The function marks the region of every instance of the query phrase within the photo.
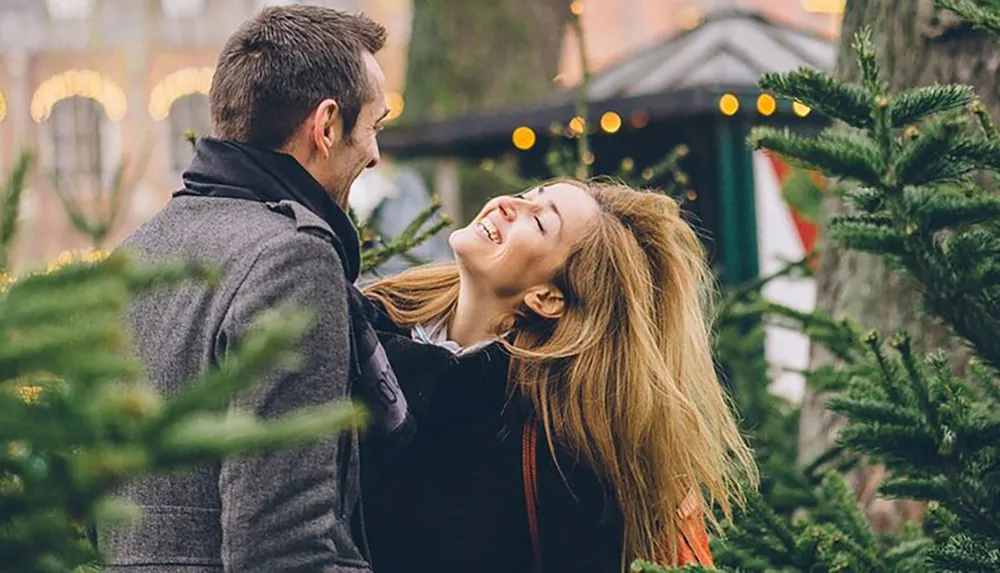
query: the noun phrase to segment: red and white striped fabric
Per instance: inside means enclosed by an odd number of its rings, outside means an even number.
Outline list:
[[[778,157],[757,150],[753,155],[756,220],[760,275],[764,276],[780,270],[786,262],[799,260],[814,247],[818,236],[818,229],[794,210],[785,200],[782,193],[782,183],[791,174],[792,168]],[[765,354],[772,367],[772,391],[797,402],[801,399],[804,382],[801,375],[784,370],[803,370],[809,365],[809,340],[801,333],[773,326],[766,329]],[[772,281],[762,290],[764,298],[805,312],[814,309],[816,296],[815,280],[780,278]]]

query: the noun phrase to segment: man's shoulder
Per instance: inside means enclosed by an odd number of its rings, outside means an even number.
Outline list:
[[[258,253],[267,246],[293,255],[299,250],[314,251],[318,249],[333,255],[339,263],[335,247],[336,235],[323,220],[301,205],[290,201],[267,203],[241,199],[210,197],[176,197],[124,241],[121,246],[151,253],[157,252],[204,257],[215,259],[229,255],[245,257]]]

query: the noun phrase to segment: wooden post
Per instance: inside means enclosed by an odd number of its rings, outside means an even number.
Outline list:
[[[437,159],[434,182],[434,193],[441,198],[443,212],[452,218],[454,222],[452,226],[456,229],[462,222],[462,211],[459,169],[457,160],[449,157]]]

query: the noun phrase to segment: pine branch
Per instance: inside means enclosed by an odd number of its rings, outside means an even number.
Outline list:
[[[434,197],[431,204],[420,213],[413,220],[401,234],[387,243],[383,241],[381,237],[368,235],[366,248],[362,250],[361,272],[368,272],[394,257],[405,254],[435,235],[452,223],[451,218],[440,213],[441,203],[439,197]]]
[[[911,195],[911,200],[907,202],[907,210],[917,225],[929,232],[935,232],[944,229],[954,229],[976,225],[1000,218],[1000,197],[994,195],[980,194],[972,197],[944,189],[938,189],[925,194],[914,191]],[[997,238],[987,234],[980,238],[994,243]]]
[[[971,86],[961,85],[936,85],[915,88],[901,92],[890,103],[888,110],[892,127],[900,128],[917,123],[930,116],[952,111],[965,107],[975,101],[975,94]]]
[[[866,128],[871,125],[873,100],[870,95],[858,87],[845,83],[822,72],[809,68],[802,68],[789,73],[765,73],[758,82],[760,89],[771,91],[778,95],[802,102],[823,115],[843,122],[855,128]]]
[[[2,289],[5,274],[11,274],[10,251],[17,233],[20,214],[20,208],[24,192],[27,187],[27,182],[35,164],[35,157],[33,153],[27,150],[21,150],[4,184],[0,198],[0,289]]]
[[[995,35],[1000,35],[1000,14],[996,9],[995,4],[981,2],[977,3],[970,0],[935,0],[937,6],[955,12],[964,20],[976,27]]]
[[[948,572],[971,571],[987,572],[1000,570],[1000,546],[993,540],[979,536],[957,535],[950,538],[930,551],[929,556],[931,562],[939,571]]]
[[[950,114],[949,116],[930,122],[918,137],[912,138],[902,148],[893,165],[895,181],[905,185],[919,185],[961,181],[961,176],[975,169],[971,163],[962,166],[969,169],[956,170],[955,156],[958,138],[967,127],[967,121],[959,115]]]
[[[880,166],[884,163],[879,150],[870,141],[851,133],[841,131],[825,130],[819,137],[810,137],[793,134],[787,128],[782,130],[766,127],[757,127],[752,130],[748,139],[750,146],[755,149],[767,149],[802,167],[816,170],[830,177],[853,179],[874,187],[879,187],[881,183]]]

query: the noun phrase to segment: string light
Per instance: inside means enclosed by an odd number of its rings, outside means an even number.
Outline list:
[[[114,121],[122,120],[127,110],[127,104],[124,92],[115,82],[93,70],[72,69],[44,80],[32,96],[30,110],[32,119],[37,122],[42,122],[48,119],[55,104],[63,100],[75,97],[84,97],[95,100],[102,105],[108,118]]]
[[[6,115],[7,109],[6,101],[3,94],[4,93],[0,93],[0,122],[2,122]]]
[[[583,118],[579,116],[575,116],[569,121],[568,126],[570,130],[573,134],[579,135],[583,133],[586,127]]]
[[[571,13],[577,16],[582,15],[583,11],[583,6],[581,1],[576,0],[571,3],[570,8]]]
[[[738,98],[732,94],[724,94],[719,101],[719,107],[722,113],[728,116],[735,115],[739,109],[740,104]]]
[[[626,172],[631,172],[634,167],[634,161],[631,157],[627,157],[622,160],[621,165],[622,170]]]
[[[397,92],[389,92],[386,96],[386,102],[389,109],[389,114],[386,120],[391,121],[401,116],[405,108],[405,102],[401,93]]]
[[[149,113],[154,120],[161,121],[169,116],[172,105],[180,98],[194,94],[200,94],[209,95],[214,69],[210,67],[201,68],[186,68],[170,73],[154,86],[150,96]]]
[[[806,117],[811,112],[811,108],[800,102],[794,101],[792,104],[792,109],[795,114],[800,117]]]
[[[515,129],[512,135],[512,140],[515,147],[520,150],[527,150],[532,148],[536,141],[536,136],[533,130],[528,127],[521,126]]]
[[[492,171],[495,166],[495,161],[491,158],[486,158],[481,161],[480,166],[483,170],[488,171]]]
[[[688,201],[692,201],[696,200],[698,196],[696,192],[693,190],[688,190],[686,194],[686,197]]]
[[[595,162],[596,158],[594,154],[589,151],[584,154],[583,160],[586,165],[591,165]]]
[[[608,111],[603,114],[600,120],[601,128],[608,133],[616,133],[620,128],[622,124],[622,119],[618,114],[612,111]]]
[[[649,117],[647,113],[643,111],[640,111],[633,113],[630,119],[631,126],[637,129],[640,129],[648,125]]]
[[[764,93],[759,95],[757,101],[757,109],[760,114],[766,116],[770,116],[775,112],[777,105],[775,98],[769,94]]]

